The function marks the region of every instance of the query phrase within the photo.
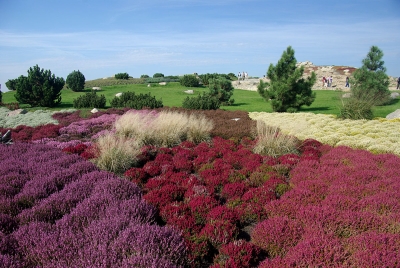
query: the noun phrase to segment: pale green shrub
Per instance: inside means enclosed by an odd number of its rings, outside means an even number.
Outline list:
[[[37,110],[33,112],[29,112],[25,114],[21,114],[12,116],[6,116],[11,111],[4,107],[0,107],[0,126],[4,128],[14,128],[20,125],[24,125],[33,127],[41,125],[51,124],[58,124],[58,121],[52,118],[53,111]],[[69,110],[62,110],[56,112],[70,112],[76,110],[71,109]]]
[[[264,121],[257,120],[257,141],[255,146],[253,150],[255,153],[277,157],[286,154],[292,153],[297,154],[300,143],[299,139],[293,136],[282,133],[279,127],[267,125]]]
[[[203,115],[188,114],[168,111],[163,111],[157,114],[153,112],[128,112],[121,116],[115,123],[116,134],[121,136],[134,138],[140,145],[151,145],[163,147],[172,147],[186,140],[198,143],[209,139],[213,124]]]
[[[96,165],[101,169],[120,174],[132,167],[136,164],[137,158],[136,158],[140,153],[140,147],[138,143],[133,139],[111,134],[107,134],[99,137],[95,143],[95,147],[98,151],[98,157],[93,160]]]

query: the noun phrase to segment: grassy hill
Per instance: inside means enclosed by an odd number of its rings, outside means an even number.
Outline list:
[[[164,106],[175,107],[181,107],[183,100],[187,97],[195,96],[203,92],[208,92],[209,89],[205,87],[191,88],[182,87],[178,82],[170,82],[165,85],[159,85],[158,83],[146,84],[139,79],[131,79],[127,81],[118,81],[114,79],[99,79],[86,82],[86,89],[82,92],[76,92],[66,89],[62,89],[62,103],[57,107],[50,110],[56,110],[73,108],[73,100],[87,92],[91,92],[93,86],[101,86],[101,90],[96,94],[103,94],[107,100],[107,108],[110,108],[110,101],[114,98],[117,93],[130,91],[139,94],[150,94],[158,99],[162,99]],[[221,109],[228,110],[238,110],[250,112],[272,112],[271,105],[267,102],[255,91],[235,89],[233,95],[235,102],[232,106],[222,106]],[[329,114],[338,115],[341,104],[340,98],[343,92],[339,90],[315,90],[316,94],[316,99],[310,107],[303,107],[301,112],[310,112],[318,114]],[[386,117],[386,115],[400,108],[400,103],[397,98],[391,105],[376,107],[373,114],[377,117]],[[3,93],[3,102],[6,103],[16,102],[13,91]],[[189,89],[193,90],[195,94],[188,94],[184,92]],[[41,109],[46,110],[50,108],[37,107],[29,110],[34,110]]]

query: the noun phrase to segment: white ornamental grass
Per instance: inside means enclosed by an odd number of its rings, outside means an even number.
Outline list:
[[[270,125],[279,127],[283,133],[293,135],[302,140],[309,138],[315,139],[325,144],[335,146],[344,145],[355,148],[368,150],[374,153],[392,153],[400,155],[400,119],[394,119],[360,120],[341,120],[332,115],[328,115],[308,113],[275,113],[253,112],[248,115],[255,120],[262,120]]]

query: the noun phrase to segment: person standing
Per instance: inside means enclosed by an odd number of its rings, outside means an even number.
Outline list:
[[[323,77],[322,80],[322,85],[324,88],[325,84],[325,77]]]
[[[400,85],[400,77],[398,77],[397,82],[397,89],[399,89]]]
[[[240,82],[241,77],[241,73],[239,71],[238,75],[238,79]]]
[[[329,81],[329,86],[332,87],[333,78],[334,77],[330,76]]]
[[[350,78],[346,77],[346,82],[345,87],[349,87],[349,79]]]
[[[243,70],[242,75],[243,80],[245,80],[245,72]]]

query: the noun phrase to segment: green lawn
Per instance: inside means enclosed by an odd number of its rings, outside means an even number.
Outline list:
[[[150,87],[145,84],[137,84],[121,85],[105,86],[96,94],[102,94],[106,96],[108,109],[110,106],[110,102],[114,97],[116,93],[130,91],[139,94],[145,94],[149,93],[157,99],[162,99],[164,106],[175,107],[181,107],[183,101],[186,97],[195,96],[203,92],[208,92],[208,88],[203,87],[197,88],[187,88],[182,86],[177,82],[171,82],[164,86],[158,84],[154,84]],[[257,92],[253,91],[235,89],[233,96],[235,103],[231,106],[222,106],[221,109],[228,110],[241,110],[251,112],[272,112],[271,105],[262,98]],[[320,114],[331,114],[338,115],[341,104],[340,96],[344,93],[340,91],[324,90],[316,90],[316,99],[310,107],[305,106],[301,108],[301,112],[310,112]],[[73,108],[73,100],[79,96],[92,90],[87,88],[84,92],[75,92],[65,89],[62,92],[62,102],[60,106],[50,109],[53,110],[68,109]],[[400,103],[398,98],[391,105],[376,107],[373,114],[377,117],[386,117],[386,115],[400,108]],[[3,93],[3,103],[17,102],[14,97],[14,92]],[[193,95],[183,92],[190,89],[194,91]],[[36,108],[34,109],[48,109],[50,108]]]

